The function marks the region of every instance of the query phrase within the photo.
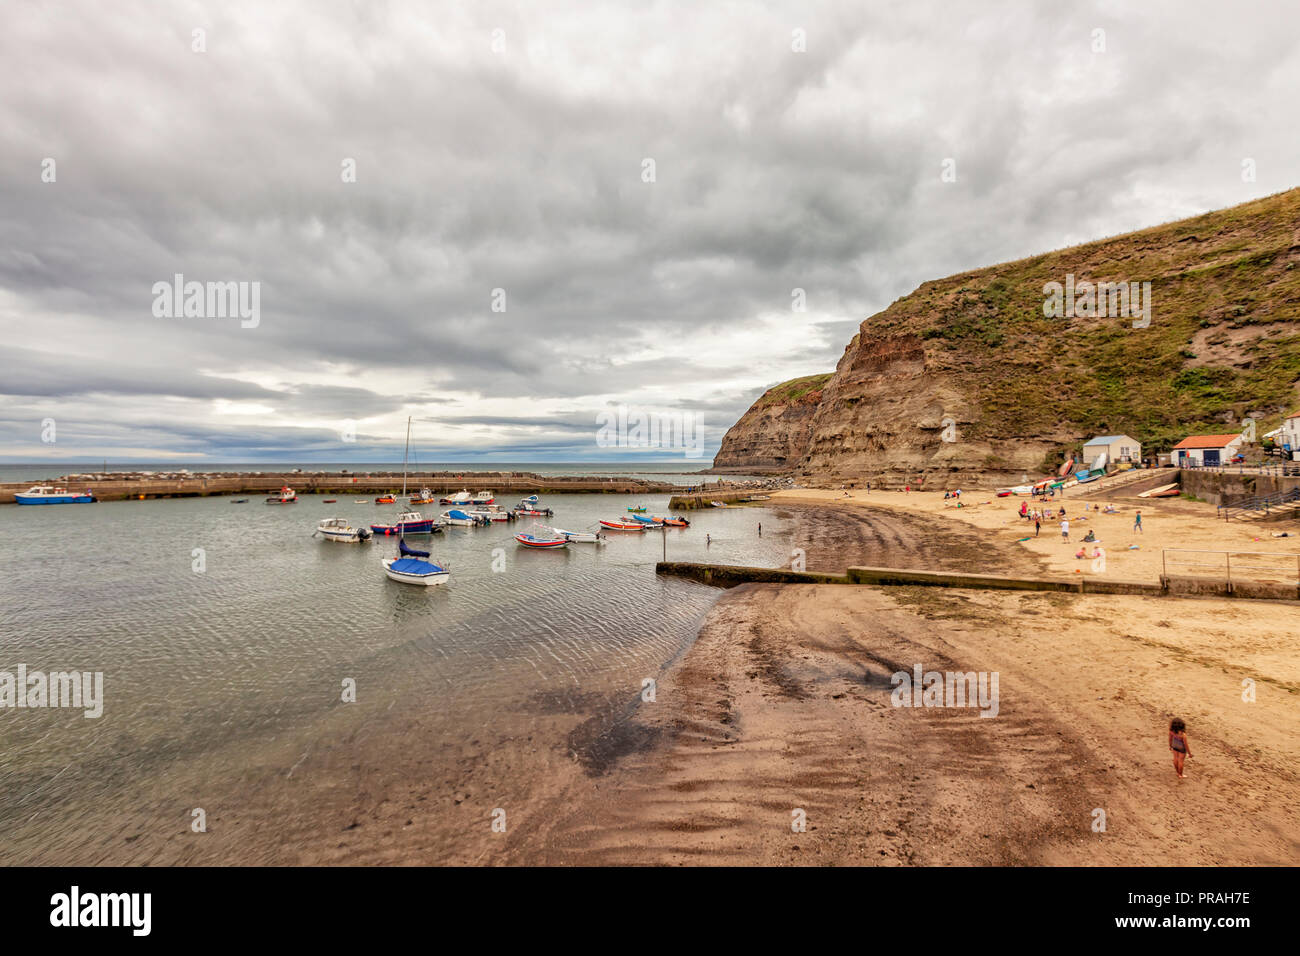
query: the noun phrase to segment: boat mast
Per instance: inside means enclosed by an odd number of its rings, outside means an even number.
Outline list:
[[[411,419],[408,415],[408,423],[406,437],[406,448],[404,454],[403,494],[404,498],[407,494],[407,464],[409,457],[409,442]]]

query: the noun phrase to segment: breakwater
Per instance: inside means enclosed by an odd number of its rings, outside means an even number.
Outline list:
[[[401,494],[403,483],[402,473],[347,473],[256,472],[180,476],[125,473],[74,476],[38,481],[0,483],[0,504],[13,503],[15,493],[25,492],[34,485],[54,485],[74,491],[88,491],[100,500],[115,500],[224,495],[271,495],[287,485],[300,494],[358,495],[365,496],[386,493]],[[667,482],[618,477],[562,476],[493,472],[449,472],[407,475],[406,484],[408,494],[427,488],[439,496],[462,491],[490,490],[499,498],[516,495],[589,493],[624,494],[667,494],[680,487]]]

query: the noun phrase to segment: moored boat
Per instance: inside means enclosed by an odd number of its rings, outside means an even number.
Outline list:
[[[647,509],[644,505],[635,507],[631,506],[627,507],[627,512],[637,514],[641,514],[646,513]]]
[[[492,505],[495,501],[494,492],[490,491],[481,491],[474,495],[472,499],[472,504],[477,505]]]
[[[278,495],[265,498],[265,504],[276,505],[283,505],[295,503],[297,499],[296,492],[288,486],[284,486]]]
[[[396,496],[389,494],[375,498],[374,501],[375,505],[396,504]]]
[[[463,490],[452,495],[443,497],[439,499],[439,504],[446,505],[469,505],[473,503],[473,497],[468,490]]]
[[[408,504],[415,505],[435,504],[435,497],[433,492],[427,488],[422,488],[418,494],[410,496]]]
[[[398,527],[398,552],[395,557],[383,559],[382,565],[388,578],[397,582],[420,586],[444,585],[451,577],[448,568],[430,561],[430,552],[411,548],[405,543],[402,519],[409,515],[420,516],[415,512],[406,512],[399,516]],[[410,418],[408,418],[403,470],[403,495],[406,491],[406,478],[409,458]]]
[[[678,516],[662,517],[661,520],[663,525],[669,527],[690,527],[690,521],[684,517]]]
[[[339,517],[325,518],[319,522],[315,533],[328,540],[350,543],[368,540],[371,536],[369,529],[353,527],[346,519]]]
[[[84,492],[69,491],[66,487],[34,486],[26,492],[14,494],[15,500],[19,505],[36,505],[78,503],[94,503],[96,499],[89,491]]]
[[[556,549],[565,547],[569,541],[566,537],[544,538],[526,533],[515,534],[515,538],[518,543],[527,547],[539,549]]]
[[[659,528],[663,527],[663,520],[650,516],[646,516],[634,514],[630,517],[635,521],[644,525],[648,528]]]
[[[596,532],[576,532],[555,528],[553,532],[571,542],[576,543],[604,543],[605,539],[602,533]]]
[[[429,560],[430,552],[409,548],[399,536],[399,553],[397,557],[383,559],[382,563],[387,576],[394,581],[415,585],[430,586],[446,584],[450,577],[449,570]]]
[[[516,515],[512,512],[506,510],[495,504],[491,504],[480,508],[475,509],[469,512],[472,515],[484,518],[487,522],[506,522],[515,520]]]
[[[598,522],[602,527],[610,530],[634,532],[643,532],[647,529],[648,525],[630,519],[618,518],[613,519],[602,519]]]
[[[376,534],[382,534],[386,536],[399,535],[404,533],[419,534],[430,534],[441,530],[436,524],[433,518],[424,518],[419,511],[408,511],[400,513],[396,522],[392,524],[372,524],[369,529]]]
[[[486,520],[478,517],[462,509],[451,509],[441,515],[441,519],[444,524],[456,526],[475,526],[486,524]]]

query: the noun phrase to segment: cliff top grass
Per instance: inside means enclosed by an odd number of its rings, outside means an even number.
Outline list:
[[[1279,424],[1284,413],[1300,403],[1300,188],[1266,198],[1148,229],[928,282],[862,324],[864,338],[911,333],[925,341],[927,363],[951,376],[978,407],[966,431],[973,437],[1033,437],[1069,443],[1081,435],[1129,433],[1151,450],[1164,450],[1189,433],[1233,431],[1245,416],[1256,415],[1261,433]],[[1150,325],[1136,329],[1130,316],[1045,316],[1046,283],[1065,283],[1070,274],[1078,282],[1150,283]],[[802,378],[770,390],[768,395],[807,380]]]
[[[753,405],[752,410],[778,405],[803,404],[814,404],[820,400],[820,391],[834,373],[824,373],[793,379],[774,386],[766,391]]]

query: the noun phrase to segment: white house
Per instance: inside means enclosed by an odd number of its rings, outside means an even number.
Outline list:
[[[1141,444],[1135,439],[1123,434],[1094,437],[1083,446],[1083,460],[1090,465],[1097,460],[1100,455],[1104,453],[1108,464],[1115,464],[1121,462],[1130,462],[1137,463],[1141,461]]]
[[[1280,433],[1276,438],[1276,442],[1290,453],[1286,456],[1294,460],[1300,460],[1300,409],[1288,415],[1284,420]]]
[[[1210,435],[1188,436],[1172,448],[1173,462],[1180,467],[1215,466],[1228,463],[1237,452],[1243,440],[1243,435],[1239,433],[1227,435]]]

